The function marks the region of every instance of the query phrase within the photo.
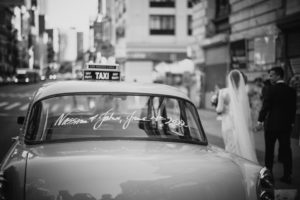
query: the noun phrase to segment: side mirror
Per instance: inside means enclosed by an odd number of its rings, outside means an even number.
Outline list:
[[[17,123],[21,125],[23,125],[24,121],[25,121],[25,117],[23,116],[19,116],[17,119]]]
[[[12,142],[17,142],[15,141],[19,140],[19,136],[16,136],[11,138]]]

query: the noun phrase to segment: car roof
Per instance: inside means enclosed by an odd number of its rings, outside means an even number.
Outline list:
[[[33,101],[37,101],[44,98],[56,95],[68,94],[81,93],[122,93],[147,94],[173,96],[181,98],[186,100],[190,100],[189,99],[186,94],[174,87],[163,84],[148,83],[138,83],[128,82],[120,81],[122,82],[102,81],[93,81],[74,80],[70,81],[59,81],[47,83],[38,89],[34,97]]]

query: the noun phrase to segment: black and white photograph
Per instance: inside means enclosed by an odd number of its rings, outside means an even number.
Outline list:
[[[300,0],[0,0],[0,200],[300,200]]]

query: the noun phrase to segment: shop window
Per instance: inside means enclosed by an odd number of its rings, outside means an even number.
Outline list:
[[[268,36],[258,37],[254,38],[254,63],[257,69],[259,69],[275,63],[276,45],[276,38],[274,35],[270,35]]]
[[[151,15],[150,18],[150,35],[174,35],[175,33],[175,16],[171,15]]]

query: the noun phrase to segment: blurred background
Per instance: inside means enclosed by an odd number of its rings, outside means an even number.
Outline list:
[[[287,83],[298,90],[298,106],[295,130],[292,137],[299,139],[300,127],[300,0],[295,0],[0,0],[0,95],[2,99],[0,106],[2,116],[8,116],[11,109],[21,107],[22,103],[11,105],[12,100],[4,100],[12,93],[29,96],[38,85],[46,81],[81,79],[81,71],[89,62],[101,62],[116,63],[120,65],[123,78],[127,81],[137,82],[160,83],[174,86],[185,92],[198,108],[213,109],[210,100],[217,90],[226,86],[226,74],[232,69],[238,69],[244,72],[248,78],[249,92],[253,116],[257,115],[261,105],[261,89],[267,77],[267,70],[275,66],[280,66],[284,68],[286,74],[285,78]],[[21,111],[27,110],[25,104]]]

